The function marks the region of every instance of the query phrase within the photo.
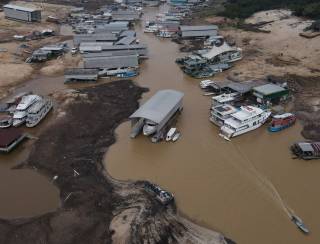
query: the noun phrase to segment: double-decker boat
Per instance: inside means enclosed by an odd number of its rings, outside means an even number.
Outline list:
[[[264,110],[260,108],[252,106],[242,106],[238,112],[231,114],[230,118],[225,120],[224,123],[225,124],[221,127],[221,131],[220,135],[224,138],[228,140],[232,137],[234,137],[248,132],[254,130],[258,128],[262,125],[264,124],[271,114],[268,110]]]

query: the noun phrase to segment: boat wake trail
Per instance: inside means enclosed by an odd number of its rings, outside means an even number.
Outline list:
[[[266,191],[267,195],[279,205],[288,216],[291,219],[294,214],[294,211],[292,210],[281,196],[277,189],[274,185],[266,176],[259,172],[250,159],[241,151],[239,146],[231,142],[232,145],[246,162],[248,162],[246,169],[248,169],[247,173],[256,178],[261,185]]]

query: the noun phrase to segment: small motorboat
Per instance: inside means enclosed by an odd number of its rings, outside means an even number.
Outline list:
[[[134,71],[125,71],[127,72],[120,73],[116,75],[116,77],[121,78],[129,78],[137,76],[138,73]]]
[[[303,222],[298,216],[294,215],[293,216],[292,214],[291,219],[304,234],[309,234],[309,229],[305,226]]]
[[[292,126],[296,121],[296,117],[294,114],[290,113],[283,113],[285,114],[278,115],[274,115],[271,122],[270,126],[268,128],[270,132],[277,132]]]
[[[173,142],[177,141],[180,137],[181,136],[180,132],[176,132],[178,133],[175,133],[172,139]]]
[[[177,130],[176,128],[171,128],[168,132],[166,136],[166,141],[170,141],[174,138],[173,137],[175,134]]]

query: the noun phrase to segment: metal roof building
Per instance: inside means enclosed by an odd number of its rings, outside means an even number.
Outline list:
[[[127,36],[134,37],[136,36],[136,32],[132,30],[125,30],[127,31],[122,31],[119,36],[120,38],[125,37],[129,37]]]
[[[179,29],[182,31],[202,31],[211,30],[215,30],[217,31],[219,29],[218,26],[214,25],[207,25],[195,26],[197,25],[193,26],[185,26],[181,25]]]
[[[86,53],[82,55],[84,56],[82,57],[87,58],[102,57],[119,56],[137,55],[141,58],[146,57],[144,56],[143,56],[139,50],[117,50],[113,51],[97,52]]]
[[[117,10],[112,12],[112,19],[118,21],[134,21],[140,19],[141,13],[136,11],[130,10]]]
[[[101,24],[97,25],[95,29],[95,33],[112,32],[119,32],[127,30],[129,30],[129,22],[127,21],[117,21],[115,22],[111,22],[107,24]]]
[[[80,45],[80,43],[85,42],[114,42],[118,40],[118,38],[116,34],[110,33],[102,33],[100,34],[79,34],[74,36],[74,44],[76,45]]]
[[[69,68],[71,69],[66,69],[64,73],[65,79],[65,83],[71,82],[74,81],[97,81],[98,77],[99,70],[97,69],[91,69],[73,68]]]
[[[139,66],[138,57],[138,55],[128,55],[126,56],[118,56],[98,57],[84,58],[84,68],[88,68],[93,69],[91,68],[107,69],[124,68],[135,67],[135,68]]]
[[[183,93],[178,91],[172,90],[160,90],[145,103],[135,112],[128,118],[133,119],[135,119],[142,118],[150,120],[158,124],[159,124],[164,120],[166,119],[168,115],[177,105],[178,104],[180,104],[184,95]]]
[[[41,21],[41,11],[37,9],[33,8],[19,6],[11,4],[6,4],[8,5],[4,5],[3,8],[5,15],[6,18],[11,19],[22,21],[33,22],[37,22]]]
[[[218,33],[218,27],[215,25],[204,25],[200,26],[180,26],[179,29],[179,35],[183,38],[203,37],[216,36]]]
[[[128,36],[126,37],[124,37],[120,39],[120,40],[115,43],[115,45],[129,45],[135,43],[136,39],[136,37],[132,37]]]
[[[282,99],[286,99],[287,98],[289,94],[289,90],[277,85],[269,83],[264,85],[253,87],[252,91],[254,96],[257,97],[257,101],[261,103],[268,102],[266,101],[274,102],[278,101]]]
[[[255,87],[265,84],[266,84],[266,82],[261,80],[251,80],[253,81],[236,82],[232,82],[232,81],[226,85],[224,89],[225,89],[229,90],[233,92],[237,92],[241,94],[245,94],[249,92]]]

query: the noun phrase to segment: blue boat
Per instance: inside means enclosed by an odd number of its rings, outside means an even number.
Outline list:
[[[116,76],[116,77],[121,78],[129,78],[137,76],[139,74],[135,71],[126,71],[122,73],[118,73]]]
[[[294,114],[290,113],[283,113],[285,114],[277,115],[273,116],[270,126],[268,128],[270,132],[277,132],[292,126],[296,121],[296,117]]]

